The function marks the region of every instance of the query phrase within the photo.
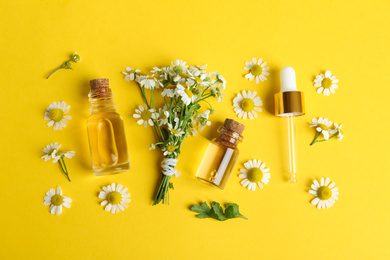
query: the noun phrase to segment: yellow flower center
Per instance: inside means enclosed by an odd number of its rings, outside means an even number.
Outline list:
[[[203,81],[197,76],[195,76],[193,77],[197,80],[196,81],[200,83],[201,82]]]
[[[122,199],[122,197],[120,193],[116,191],[114,191],[110,193],[107,198],[108,202],[112,204],[112,205],[116,205],[120,203]]]
[[[189,75],[185,73],[181,72],[180,74],[179,72],[180,77],[185,78],[189,78]]]
[[[174,134],[179,134],[180,132],[179,131],[175,129],[171,129],[171,132]]]
[[[60,122],[63,119],[64,113],[62,109],[55,108],[53,109],[49,112],[49,117],[56,122]]]
[[[151,120],[152,115],[150,111],[148,110],[143,110],[145,111],[141,112],[141,118],[145,121],[149,120],[150,118]]]
[[[326,78],[321,82],[323,83],[321,83],[324,88],[330,88],[332,85],[332,80],[330,78]]]
[[[191,98],[192,98],[193,94],[191,90],[187,89],[184,90],[188,97]]]
[[[330,188],[326,186],[323,186],[319,188],[317,192],[317,196],[322,200],[327,200],[331,198],[332,194],[332,192]]]
[[[250,70],[251,72],[254,76],[258,76],[262,74],[262,70],[263,71],[261,66],[256,64],[252,66]]]
[[[176,88],[176,85],[168,84],[170,85],[168,85],[164,88],[168,89],[172,89]]]
[[[166,148],[168,152],[172,153],[173,152],[176,150],[175,146],[171,144],[169,144]]]
[[[261,169],[257,168],[253,168],[248,171],[247,176],[248,180],[253,183],[256,183],[262,180],[263,176],[263,173]]]
[[[328,131],[329,128],[325,125],[320,123],[317,125],[323,130]]]
[[[253,100],[249,99],[251,98],[247,98],[243,100],[241,104],[242,109],[246,112],[248,112],[252,111],[255,105],[254,104]]]
[[[51,198],[51,202],[54,206],[58,206],[62,205],[63,201],[63,196],[59,195],[61,194],[57,194],[55,195]]]

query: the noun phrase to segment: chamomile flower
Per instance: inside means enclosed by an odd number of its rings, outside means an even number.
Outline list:
[[[169,111],[165,109],[165,107],[163,108],[159,108],[159,121],[158,121],[160,126],[165,125],[167,125],[169,117]]]
[[[257,92],[255,91],[251,92],[250,89],[247,93],[244,89],[241,96],[240,92],[233,100],[234,110],[235,112],[238,116],[240,118],[246,119],[248,116],[251,120],[258,117],[257,112],[261,112],[263,110],[258,106],[262,106],[262,102],[259,96],[256,96]]]
[[[61,102],[54,102],[47,107],[47,112],[45,112],[44,117],[45,120],[50,120],[47,124],[48,127],[50,127],[54,124],[53,129],[56,130],[60,130],[63,128],[65,128],[68,121],[66,120],[71,120],[72,118],[71,116],[67,115],[66,115],[69,111],[70,110],[70,106],[65,103],[64,101],[59,101]]]
[[[140,73],[141,71],[137,69],[136,70],[132,69],[134,68],[126,67],[126,72],[121,72],[125,75],[124,80],[127,81],[131,81],[135,80],[137,73]]]
[[[328,129],[332,126],[332,122],[330,121],[326,118],[319,117],[318,121],[316,118],[312,118],[312,122],[309,122],[310,126],[311,127],[315,127],[316,131],[323,134],[325,140],[328,140],[331,129]]]
[[[156,84],[156,79],[150,76],[146,75],[141,75],[136,78],[138,83],[143,87],[147,89],[158,88],[159,86],[159,84]]]
[[[177,137],[181,136],[185,134],[185,132],[181,130],[180,123],[179,117],[178,119],[177,116],[174,120],[174,127],[172,124],[168,123],[168,128],[171,133],[172,134]]]
[[[338,86],[336,83],[340,82],[339,81],[334,75],[332,77],[331,72],[332,71],[327,70],[325,73],[325,75],[323,74],[317,75],[315,80],[313,81],[315,82],[314,86],[317,88],[317,92],[318,94],[322,93],[326,96],[329,96],[331,93],[334,94],[336,88],[337,90]]]
[[[100,192],[98,197],[101,199],[105,199],[101,202],[101,206],[105,206],[105,211],[110,211],[112,214],[117,213],[121,210],[122,212],[126,208],[128,208],[127,202],[128,204],[131,200],[129,199],[130,195],[127,191],[128,189],[123,187],[123,185],[119,184],[112,183],[112,184],[101,188],[105,191]]]
[[[43,149],[43,153],[47,153],[40,158],[44,159],[46,161],[53,159],[53,163],[55,163],[59,162],[59,163],[64,174],[65,174],[69,181],[71,181],[69,175],[65,162],[64,158],[68,158],[69,159],[75,156],[75,152],[73,151],[61,151],[58,149],[62,146],[56,142],[48,145]]]
[[[256,187],[256,183],[261,189],[263,188],[263,184],[268,184],[270,177],[271,177],[269,168],[265,168],[265,163],[260,160],[255,159],[253,161],[251,160],[247,161],[249,162],[244,163],[244,165],[246,169],[240,169],[241,175],[240,173],[239,178],[243,178],[245,179],[241,181],[242,186],[247,187],[249,191],[250,190],[255,191]]]
[[[337,131],[337,139],[338,137],[339,141],[343,141],[342,140],[344,136],[342,129],[341,131],[342,125],[343,124],[338,125],[337,123],[334,123],[335,130]]]
[[[50,205],[49,209],[49,213],[59,215],[62,213],[62,207],[69,208],[71,207],[70,203],[72,202],[71,198],[68,197],[63,195],[61,188],[58,186],[55,191],[54,189],[50,189],[47,193],[46,191],[46,196],[44,196],[44,205]]]
[[[163,97],[167,96],[171,98],[175,96],[176,92],[176,85],[174,85],[170,84],[163,88],[163,90],[161,94]]]
[[[184,104],[187,105],[187,106],[196,101],[197,97],[189,88],[187,85],[187,87],[183,87],[181,84],[177,84],[177,92],[180,96]]]
[[[201,131],[207,126],[210,126],[211,124],[210,120],[209,122],[208,119],[211,111],[210,110],[206,110],[206,111],[200,114],[199,119],[199,125],[198,130]]]
[[[267,63],[260,58],[260,59],[253,58],[251,62],[245,62],[246,67],[244,67],[244,70],[248,70],[250,72],[244,76],[247,78],[251,81],[255,78],[256,84],[259,84],[260,80],[262,82],[268,78],[265,77],[269,75],[268,69],[269,71],[269,67],[265,67]]]
[[[185,61],[177,59],[177,60],[171,62],[170,70],[174,73],[176,74],[185,73],[187,72],[188,66]]]
[[[176,150],[178,149],[178,145],[176,145],[172,143],[169,143],[163,148],[162,149],[164,157],[166,157],[166,158],[170,155],[175,155],[173,156],[177,157],[177,152]]]
[[[309,193],[315,196],[317,196],[310,202],[314,205],[318,205],[317,206],[318,209],[325,208],[330,208],[335,202],[335,200],[338,200],[338,196],[339,194],[337,186],[336,188],[334,182],[330,183],[330,179],[329,178],[323,179],[325,178],[321,178],[321,184],[319,184],[317,180],[314,180],[312,185],[311,186],[312,190],[309,190]]]
[[[60,156],[57,155],[57,152],[61,146],[61,144],[59,144],[56,142],[48,145],[42,150],[44,151],[42,152],[47,153],[40,158],[44,159],[46,161],[53,159],[54,164],[56,162],[60,159]]]
[[[158,117],[158,113],[156,113],[154,109],[147,109],[147,105],[145,103],[144,106],[140,105],[135,111],[137,113],[133,114],[134,119],[135,118],[139,120],[136,122],[140,125],[144,124],[144,127],[147,127],[148,122],[150,126],[154,126],[154,124],[153,120],[156,120]]]

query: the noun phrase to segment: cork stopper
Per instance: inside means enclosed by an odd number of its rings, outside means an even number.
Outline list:
[[[245,125],[242,124],[237,122],[237,121],[230,119],[226,119],[224,123],[224,125],[225,129],[236,132],[241,135],[242,135],[243,132],[245,128]]]
[[[106,97],[110,97],[112,95],[111,90],[109,87],[109,79],[107,78],[101,78],[99,79],[94,79],[90,81],[91,91],[91,96],[94,98]]]

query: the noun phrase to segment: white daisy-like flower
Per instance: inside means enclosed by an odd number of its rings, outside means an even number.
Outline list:
[[[45,159],[45,161],[47,161],[51,159],[53,159],[53,162],[57,162],[60,158],[60,156],[56,155],[57,152],[61,146],[61,144],[59,144],[56,142],[48,145],[42,150],[44,151],[42,152],[47,153],[40,158]]]
[[[163,154],[166,158],[168,155],[172,155],[172,153],[175,157],[177,156],[177,152],[178,146],[172,143],[168,143],[163,149],[162,147]]]
[[[199,131],[203,131],[203,130],[206,126],[210,126],[212,122],[208,121],[209,117],[211,111],[209,110],[204,111],[206,112],[201,113],[199,119],[199,124],[200,122],[198,129]]]
[[[178,95],[180,95],[183,102],[183,103],[187,105],[187,106],[196,101],[197,97],[189,88],[187,85],[187,87],[183,87],[181,84],[177,84],[177,91]]]
[[[253,58],[251,62],[245,62],[246,67],[244,67],[244,70],[248,70],[250,72],[244,76],[247,78],[251,81],[255,78],[256,84],[259,84],[260,80],[262,82],[268,78],[265,77],[269,75],[268,69],[269,71],[269,67],[265,67],[267,63],[260,58],[260,59]]]
[[[134,68],[126,67],[126,72],[121,72],[125,75],[124,80],[127,81],[131,81],[135,80],[136,76],[136,74],[141,72],[141,71],[137,69],[136,70],[132,69]]]
[[[311,127],[315,127],[317,132],[322,133],[324,137],[325,141],[329,139],[329,134],[335,133],[336,131],[332,129],[328,129],[332,126],[332,122],[330,121],[326,118],[319,117],[318,121],[316,118],[312,118],[312,122],[309,122],[310,126]]]
[[[336,188],[334,182],[330,183],[330,179],[329,178],[323,179],[325,178],[321,178],[321,184],[319,184],[317,180],[314,180],[312,185],[311,186],[312,190],[309,190],[309,193],[315,196],[317,196],[310,202],[314,205],[318,205],[317,206],[318,209],[325,208],[330,208],[335,202],[335,200],[338,200],[338,196],[339,194],[337,186]]]
[[[344,136],[342,129],[341,131],[342,125],[343,124],[338,125],[337,123],[334,123],[335,130],[338,132],[337,137],[339,140],[339,141],[343,141],[342,140]]]
[[[337,90],[338,86],[336,83],[340,82],[339,81],[334,75],[332,77],[331,72],[332,71],[327,70],[325,73],[325,75],[323,74],[317,75],[315,80],[313,81],[315,82],[314,86],[317,87],[317,93],[319,94],[322,92],[325,96],[329,96],[331,93],[334,94],[336,88]]]
[[[186,73],[188,68],[188,66],[185,61],[177,59],[178,60],[172,61],[171,62],[170,70],[174,73],[177,74],[182,73]]]
[[[265,168],[265,163],[260,160],[255,159],[253,161],[251,160],[247,161],[249,162],[244,163],[244,165],[246,169],[240,169],[241,175],[240,173],[239,178],[243,178],[245,179],[241,181],[242,187],[247,187],[249,191],[250,190],[255,191],[256,187],[256,183],[262,190],[263,186],[262,184],[268,184],[270,177],[271,177],[269,168]]]
[[[156,89],[159,87],[159,84],[156,84],[156,79],[147,75],[137,75],[136,81],[137,79],[137,81],[141,86],[146,88],[147,89],[157,88]]]
[[[247,93],[244,89],[241,96],[240,92],[233,100],[234,110],[235,112],[238,116],[240,118],[246,119],[248,116],[250,120],[258,117],[256,111],[261,113],[262,109],[258,106],[262,106],[262,102],[259,96],[256,96],[257,92],[255,91],[251,92],[250,89]]]
[[[73,118],[70,116],[66,115],[69,111],[70,110],[70,106],[65,103],[64,101],[59,101],[61,102],[54,102],[47,107],[47,112],[45,112],[44,117],[45,120],[50,120],[47,124],[48,127],[50,127],[54,124],[53,129],[56,130],[60,130],[63,128],[65,128],[68,121],[66,120],[70,120]]]
[[[222,91],[226,89],[226,81],[222,75],[218,74],[216,75],[216,79],[214,83],[215,84],[217,84],[218,88]]]
[[[145,103],[144,106],[140,105],[135,111],[137,113],[133,114],[134,119],[135,118],[139,120],[136,122],[140,125],[144,124],[144,127],[147,127],[148,122],[150,126],[154,126],[154,124],[153,120],[156,120],[158,117],[158,113],[156,113],[154,109],[147,109],[147,105]]]
[[[43,153],[47,153],[40,158],[44,159],[46,161],[53,159],[53,163],[55,163],[59,162],[59,163],[64,174],[65,174],[69,181],[71,181],[69,175],[65,162],[64,157],[69,158],[69,159],[75,156],[75,152],[73,151],[61,151],[58,149],[62,146],[56,142],[48,145],[43,149]]]
[[[171,133],[175,136],[177,137],[181,136],[185,134],[185,132],[181,130],[180,123],[179,117],[178,119],[177,116],[174,120],[174,127],[172,124],[168,123],[168,128]]]
[[[191,121],[191,125],[190,132],[189,132],[192,136],[196,136],[198,134],[200,123],[198,117],[193,117]]]
[[[159,108],[159,121],[158,121],[160,126],[165,125],[167,125],[169,117],[169,111],[163,108]]]
[[[70,204],[72,201],[70,197],[64,196],[63,196],[61,188],[58,186],[55,192],[55,190],[51,188],[47,193],[46,191],[46,196],[44,196],[44,205],[50,205],[49,209],[49,213],[59,215],[62,213],[62,207],[69,208],[70,208]]]
[[[48,145],[42,150],[44,151],[42,152],[47,153],[40,158],[44,159],[46,161],[53,159],[53,163],[55,163],[63,156],[70,159],[71,158],[75,156],[75,152],[73,151],[59,151],[59,149],[62,145],[56,142]]]
[[[127,191],[128,189],[123,187],[123,185],[119,184],[112,183],[112,184],[101,188],[105,191],[100,192],[98,197],[101,199],[105,199],[101,202],[101,206],[105,206],[105,211],[110,211],[112,214],[117,213],[121,210],[122,212],[126,208],[128,208],[127,202],[128,204],[131,200],[129,199],[130,195]]]
[[[163,88],[163,90],[161,94],[163,97],[167,96],[171,98],[175,96],[176,92],[176,85],[174,85],[170,84]]]

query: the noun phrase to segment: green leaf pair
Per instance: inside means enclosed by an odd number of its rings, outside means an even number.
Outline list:
[[[205,202],[200,205],[194,205],[191,207],[191,211],[198,213],[200,213],[196,216],[199,218],[212,218],[216,219],[220,221],[224,221],[228,219],[241,217],[242,218],[247,219],[246,217],[240,214],[238,205],[234,203],[230,203],[226,204],[225,213],[224,213],[222,208],[219,203],[215,202],[212,202],[211,207],[211,209],[206,202]]]

